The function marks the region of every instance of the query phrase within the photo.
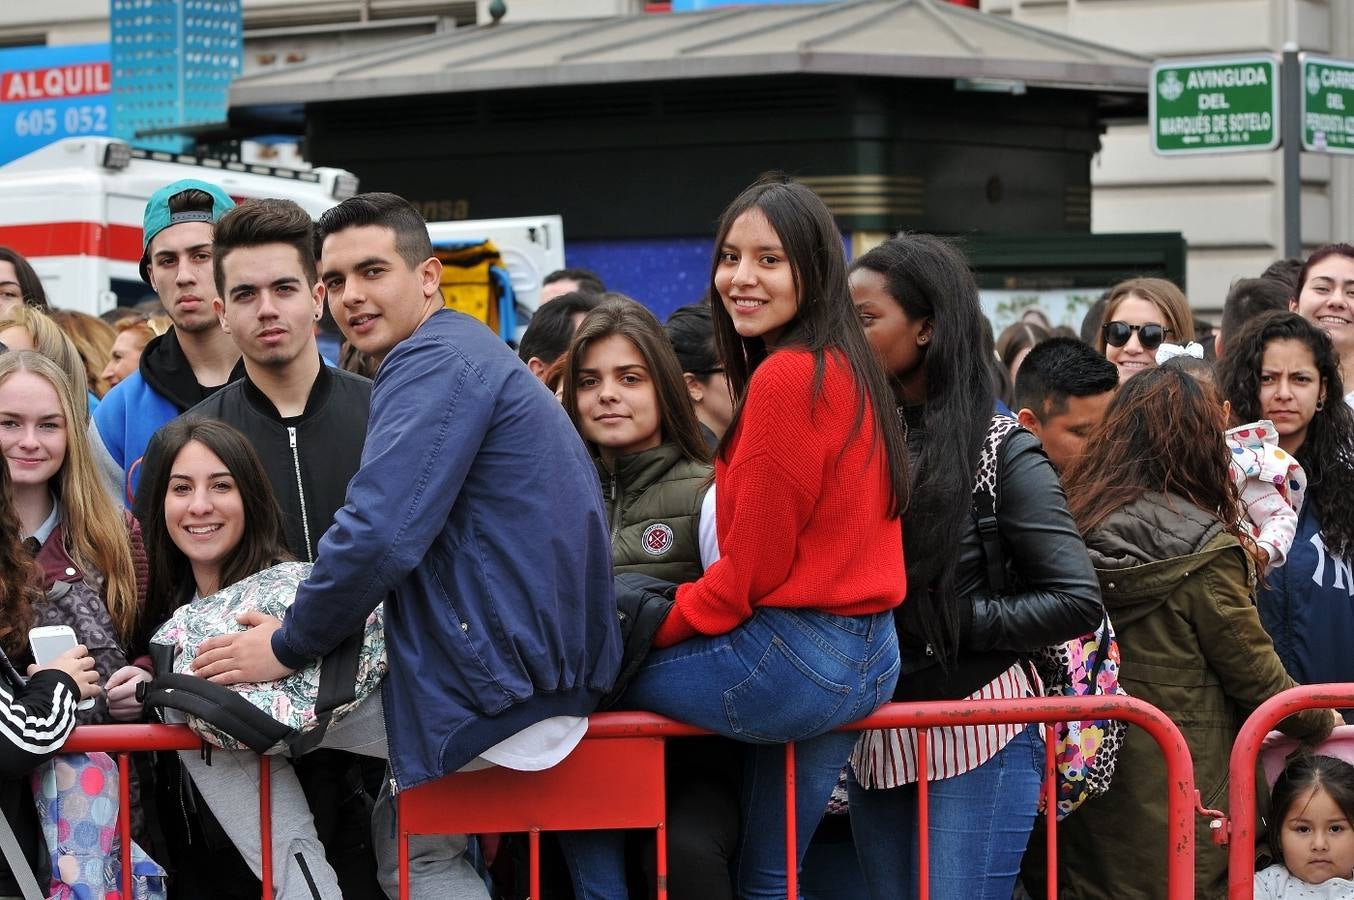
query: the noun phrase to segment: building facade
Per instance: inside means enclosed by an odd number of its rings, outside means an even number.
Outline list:
[[[1147,123],[1140,120],[1110,123],[1091,165],[1091,230],[1096,233],[1180,231],[1189,243],[1186,284],[1194,307],[1205,313],[1218,309],[1233,278],[1255,274],[1283,252],[1282,155],[1278,152],[1183,158],[1160,158],[1150,151]],[[1278,52],[1294,34],[1301,49],[1343,58],[1354,58],[1354,4],[1335,0],[982,0],[981,9],[994,15],[1150,57],[1189,57],[1233,53]],[[247,75],[277,70],[334,54],[358,53],[383,44],[491,19],[491,0],[244,0]],[[1308,248],[1349,237],[1354,228],[1354,159],[1308,153],[1303,160],[1303,244]],[[97,42],[108,40],[108,0],[62,0],[58,14],[40,4],[0,4],[0,46]],[[516,21],[637,15],[654,6],[641,0],[510,0],[507,19]]]
[[[1232,279],[1256,275],[1284,252],[1281,152],[1165,158],[1152,154],[1147,122],[1111,124],[1092,168],[1092,227],[1094,232],[1181,231],[1188,242],[1187,285],[1192,305],[1203,314],[1219,309]],[[1021,22],[1153,57],[1188,57],[1280,51],[1293,34],[1301,50],[1346,59],[1354,58],[1354,4],[1340,0],[1016,0],[983,0],[983,10]],[[1354,157],[1306,153],[1302,160],[1302,239],[1305,250],[1354,236]]]

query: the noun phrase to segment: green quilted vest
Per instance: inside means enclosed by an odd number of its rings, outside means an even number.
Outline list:
[[[597,459],[605,503],[611,527],[614,573],[637,572],[678,584],[696,580],[702,575],[699,545],[699,520],[702,501],[710,483],[711,466],[686,459],[675,444],[664,443],[656,448],[616,459],[614,472]]]

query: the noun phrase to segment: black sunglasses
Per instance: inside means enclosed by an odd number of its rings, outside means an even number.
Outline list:
[[[1131,325],[1122,321],[1112,321],[1105,323],[1102,327],[1107,345],[1119,348],[1127,344],[1134,331],[1138,332],[1140,345],[1146,350],[1153,350],[1160,346],[1167,334],[1174,334],[1170,330],[1154,323],[1139,325]]]

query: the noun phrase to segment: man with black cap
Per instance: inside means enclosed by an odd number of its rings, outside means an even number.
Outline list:
[[[214,224],[235,204],[218,186],[188,178],[166,186],[152,195],[144,211],[142,277],[156,292],[173,323],[171,330],[150,342],[143,351],[138,371],[119,383],[99,405],[94,418],[103,445],[123,473],[123,500],[129,504],[134,496],[141,459],[151,437],[158,428],[243,374],[239,349],[221,327],[212,306],[216,296],[212,266]]]

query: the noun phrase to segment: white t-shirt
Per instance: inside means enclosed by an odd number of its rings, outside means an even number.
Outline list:
[[[540,721],[486,750],[462,771],[484,768],[488,764],[521,771],[537,771],[550,768],[562,761],[582,739],[587,730],[587,719],[583,717],[561,716]],[[712,484],[703,499],[698,526],[700,556],[703,569],[707,569],[720,558],[715,523],[715,488]]]
[[[702,568],[708,570],[720,556],[717,539],[715,501],[716,486],[711,484],[704,497],[699,517],[698,528],[699,549]]]
[[[461,771],[471,771],[483,768],[490,764],[521,771],[537,771],[550,768],[562,761],[582,739],[587,730],[587,719],[583,717],[559,716],[534,724],[485,751]],[[703,499],[698,526],[699,546],[702,567],[707,570],[719,557],[715,518],[715,488],[712,484]]]
[[[1349,900],[1354,897],[1354,880],[1342,878],[1332,878],[1320,884],[1308,884],[1290,873],[1282,864],[1275,864],[1254,875],[1254,895],[1257,900]]]
[[[487,767],[480,762],[520,771],[541,771],[557,765],[579,744],[587,730],[588,722],[587,717],[557,716],[533,724],[484,751],[461,771],[474,770]]]

